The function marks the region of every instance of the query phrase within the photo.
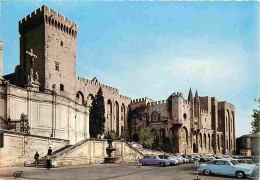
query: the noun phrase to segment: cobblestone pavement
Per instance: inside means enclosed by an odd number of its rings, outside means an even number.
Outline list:
[[[13,176],[14,172],[18,170],[23,171],[21,177],[15,179],[22,180],[29,179],[38,180],[55,180],[53,179],[66,180],[72,179],[79,180],[142,180],[191,180],[196,179],[196,175],[194,167],[194,164],[183,164],[176,166],[161,167],[159,166],[140,166],[136,164],[97,164],[93,165],[89,165],[76,167],[69,167],[55,168],[48,170],[41,168],[31,168],[27,167],[17,168],[0,168],[0,180],[4,179],[5,180],[14,179]],[[201,175],[198,177],[202,180],[221,180],[236,179],[236,178],[220,176],[209,176]]]

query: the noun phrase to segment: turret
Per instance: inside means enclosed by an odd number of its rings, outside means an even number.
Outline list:
[[[180,92],[176,92],[172,94],[172,112],[173,120],[173,124],[182,124],[183,122],[183,94]]]
[[[198,103],[200,102],[197,90],[196,89],[195,98],[195,102]]]
[[[188,97],[188,101],[192,101],[193,100],[193,96],[192,91],[190,86],[190,88]]]
[[[197,90],[196,89],[194,104],[194,116],[198,118],[199,122],[199,128],[201,126],[200,111],[200,102]]]

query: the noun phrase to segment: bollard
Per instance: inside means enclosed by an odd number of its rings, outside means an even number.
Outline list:
[[[200,179],[199,179],[198,172],[199,164],[198,160],[196,160],[194,161],[197,173],[197,175],[196,179],[193,180],[202,180]]]

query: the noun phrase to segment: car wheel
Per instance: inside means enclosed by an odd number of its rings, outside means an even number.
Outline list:
[[[205,170],[204,171],[205,175],[210,175],[211,173],[211,171],[207,169]]]
[[[159,163],[160,166],[165,166],[167,164],[160,162],[162,163]]]
[[[240,171],[236,172],[236,177],[240,179],[243,179],[245,177],[245,173],[243,171]]]
[[[143,166],[147,165],[144,161],[142,164]]]

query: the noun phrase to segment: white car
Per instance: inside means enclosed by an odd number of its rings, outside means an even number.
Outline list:
[[[217,174],[231,176],[235,176],[240,179],[250,175],[253,169],[254,168],[250,166],[246,166],[242,164],[241,164],[235,160],[229,159],[216,159],[218,160],[213,160],[209,162],[206,164],[201,164],[199,167],[199,171],[204,173],[207,175],[213,174]]]

